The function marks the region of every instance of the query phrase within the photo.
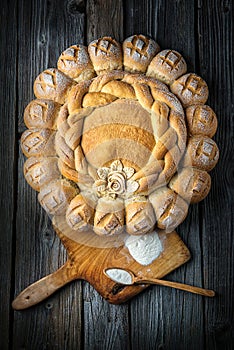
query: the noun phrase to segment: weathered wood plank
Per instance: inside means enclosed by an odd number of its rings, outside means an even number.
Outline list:
[[[125,1],[124,5],[124,37],[126,38],[134,34],[141,34],[146,35],[152,37],[152,32],[153,24],[155,21],[155,12],[156,14],[155,7],[159,6],[158,1],[152,1],[144,0],[140,1],[136,0],[132,0],[130,1]]]
[[[147,349],[160,348],[171,349],[175,348],[186,349],[189,343],[191,349],[203,348],[203,302],[201,297],[161,287],[155,286],[146,291],[143,295],[131,301],[131,339],[134,349]],[[196,56],[196,46],[194,29],[195,17],[193,1],[156,1],[128,1],[125,10],[125,36],[133,34],[133,31],[154,37],[162,48],[172,48],[182,53],[188,63],[190,72],[195,70]],[[199,234],[199,213],[198,204],[190,208],[189,214],[185,222],[176,230],[180,235],[191,251],[192,257],[191,261],[168,276],[168,279],[193,285],[202,286],[202,257],[201,244]]]
[[[51,66],[55,67],[60,53],[67,47],[75,43],[82,43],[84,39],[84,14],[80,14],[76,7],[72,6],[71,1],[47,1],[37,1],[29,2],[25,0],[20,2],[18,20],[19,46],[18,75],[19,127],[20,133],[24,128],[22,115],[24,108],[33,97],[33,82],[36,76],[43,70]],[[22,291],[26,286],[57,269],[66,259],[66,252],[52,229],[50,220],[37,202],[37,193],[29,187],[23,177],[22,169],[24,158],[20,151],[19,164],[18,193],[16,235],[16,276],[15,295]],[[23,348],[32,349],[78,349],[82,348],[81,324],[82,320],[82,291],[81,282],[80,281],[64,288],[60,293],[56,294],[40,305],[25,312],[15,312],[13,343],[15,349]]]
[[[128,349],[129,336],[128,321],[128,305],[111,305],[101,298],[94,288],[84,281],[84,349],[90,350],[95,349],[101,350],[120,349]],[[88,43],[97,38],[107,35],[111,36],[119,40],[123,39],[122,5],[122,1],[94,1],[89,0],[87,3],[87,43]]]
[[[16,90],[17,76],[16,69],[17,47],[17,32],[16,27],[12,27],[11,23],[16,21],[16,5],[15,1],[9,1],[1,4],[1,27],[5,29],[1,32],[0,45],[1,75],[1,83],[0,96],[1,106],[0,129],[0,161],[1,165],[0,172],[0,227],[1,233],[0,256],[0,265],[2,270],[0,276],[0,347],[2,349],[7,349],[11,341],[10,330],[12,322],[12,312],[10,307],[11,299],[11,281],[13,277],[12,272],[13,267],[12,260],[14,253],[15,206],[16,184],[14,185],[17,163],[17,148],[15,130],[15,121],[17,110],[17,94]]]
[[[234,286],[233,279],[234,275],[233,222],[233,199],[234,195],[233,168],[234,161],[233,134],[234,127],[233,122],[234,109],[233,88],[234,75],[233,66],[233,56],[234,52],[233,39],[233,15],[234,7],[232,1],[198,1],[199,58],[201,75],[206,79],[210,88],[210,96],[208,102],[213,108],[217,114],[219,125],[215,139],[220,149],[220,161],[212,173],[213,184],[209,199],[202,205],[203,217],[202,227],[203,241],[204,263],[203,269],[204,273],[204,283],[215,289],[219,295],[211,304],[205,299],[205,336],[207,349],[233,349],[234,339],[234,323],[233,304],[234,298],[233,294]]]
[[[190,71],[194,70],[206,79],[210,88],[210,104],[218,114],[219,128],[215,138],[221,150],[221,158],[216,168],[212,173],[213,185],[211,193],[203,203],[192,207],[189,215],[178,231],[192,253],[193,259],[183,267],[171,274],[168,279],[199,285],[217,290],[218,296],[213,300],[157,286],[151,287],[126,305],[117,306],[109,305],[84,281],[84,302],[82,302],[81,282],[75,282],[61,290],[45,302],[31,309],[14,313],[14,334],[10,333],[14,349],[117,349],[121,348],[144,349],[231,349],[233,342],[233,211],[232,201],[233,195],[232,159],[233,103],[232,93],[233,87],[233,29],[232,25],[233,7],[230,1],[150,1],[146,0],[112,1],[76,1],[19,1],[18,6],[19,15],[17,24],[16,9],[17,2],[11,0],[2,4],[2,22],[1,57],[4,88],[0,90],[2,112],[1,125],[1,157],[2,162],[0,187],[1,191],[1,236],[4,243],[0,249],[1,266],[5,267],[0,282],[4,287],[0,313],[1,350],[9,348],[9,326],[13,320],[10,309],[10,284],[12,254],[11,241],[14,226],[13,209],[15,180],[14,173],[17,163],[11,164],[17,152],[17,141],[15,145],[15,121],[9,117],[15,115],[17,107],[15,101],[19,101],[18,111],[19,133],[24,129],[22,114],[26,105],[33,97],[33,80],[42,70],[55,65],[58,56],[64,48],[74,43],[84,43],[106,34],[120,40],[134,33],[142,33],[156,38],[162,48],[172,47],[182,53],[189,64]],[[20,152],[16,232],[16,276],[15,295],[32,282],[53,271],[66,260],[66,254],[52,230],[50,221],[37,203],[36,193],[26,184],[22,174],[23,157]],[[124,27],[122,23],[122,2],[125,9]],[[18,31],[18,70],[16,73],[17,55],[17,25]],[[15,93],[18,80],[18,100]],[[200,39],[196,42],[197,34]]]
[[[118,0],[114,1],[98,0],[100,1],[91,0],[87,0],[86,10],[87,20],[87,44],[93,40],[103,36],[111,36],[117,40],[123,40],[123,8],[122,1]]]
[[[79,7],[74,6],[74,1],[47,1],[35,0],[30,2],[24,1],[20,1],[19,10],[19,21],[18,25],[19,37],[18,72],[18,89],[20,93],[19,120],[19,132],[22,132],[25,128],[23,120],[23,112],[27,104],[35,97],[33,93],[33,84],[37,75],[47,68],[56,67],[58,58],[62,51],[71,45],[84,43],[85,14],[79,12]]]
[[[108,350],[129,349],[129,334],[128,311],[128,304],[118,305],[113,305],[109,304],[104,300],[101,297],[91,286],[85,283],[84,292],[84,349],[91,350],[93,349],[98,350]]]

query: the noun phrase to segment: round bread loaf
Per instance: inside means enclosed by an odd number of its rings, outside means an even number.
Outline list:
[[[171,91],[177,96],[182,103],[184,107],[187,107],[191,105],[200,104],[205,104],[208,98],[208,87],[206,83],[202,78],[197,75],[193,73],[189,73],[182,76],[178,79],[173,82],[170,87]]]
[[[28,130],[24,131],[21,137],[21,146],[22,150],[26,157],[37,156],[46,157],[51,156],[55,156],[56,154],[54,143],[55,133],[53,130],[47,129],[26,129]]]
[[[95,214],[94,219],[94,232],[100,235],[112,235],[122,233],[124,228],[124,204],[123,200],[119,199],[114,200],[112,199],[100,198],[97,205]]]
[[[55,102],[50,100],[37,99],[32,101],[31,101],[25,109],[24,114],[24,122],[28,129],[29,128],[46,128],[56,130],[56,123],[58,115],[61,105]]]
[[[65,215],[68,206],[71,201],[79,192],[78,188],[76,187],[68,181],[64,179],[58,180],[53,181],[45,186],[42,187],[38,195],[38,199],[40,203],[47,213],[53,215]]]
[[[21,140],[22,151],[28,158],[24,166],[25,178],[32,187],[39,192],[38,199],[45,210],[51,215],[63,215],[72,231],[80,232],[91,228],[98,235],[112,236],[124,232],[131,235],[145,235],[156,228],[171,232],[186,218],[189,204],[203,200],[210,190],[211,179],[208,173],[217,163],[219,155],[218,147],[212,139],[217,129],[217,119],[213,110],[205,104],[208,97],[208,87],[204,80],[194,73],[187,73],[187,65],[181,54],[174,50],[160,50],[157,42],[142,35],[133,35],[125,40],[122,45],[112,38],[106,36],[93,41],[86,47],[82,45],[73,45],[64,51],[58,59],[58,69],[54,68],[47,69],[35,79],[34,90],[37,99],[29,103],[25,110],[24,117],[25,123],[28,128],[22,135]]]
[[[163,81],[167,84],[171,84],[178,78],[182,75],[186,73],[187,69],[187,65],[184,59],[181,55],[181,54],[174,50],[163,50],[155,56],[148,67],[147,71],[147,75],[151,76]]]
[[[216,115],[212,109],[212,108],[207,105],[192,105],[186,109],[186,118],[187,122],[188,130],[191,135],[202,135],[210,137],[210,138],[213,137],[216,132],[217,128],[217,119]]]
[[[123,60],[125,70],[131,72],[142,72],[142,73],[146,72],[148,66],[151,61],[155,55],[160,49],[158,44],[153,40],[148,38],[141,34],[142,35],[134,35],[124,40],[123,45],[124,58]]]
[[[150,232],[154,229],[156,221],[154,211],[151,204],[149,202],[146,197],[139,197],[139,198],[129,201],[126,202],[126,229],[129,234],[138,235],[146,234],[146,233]]]
[[[50,68],[42,72],[36,79],[34,83],[34,93],[37,98],[42,99],[49,99],[64,105],[66,99],[66,95],[68,91],[75,83],[74,81],[64,74],[58,70],[54,68]]]
[[[104,37],[93,41],[89,44],[88,49],[89,54],[94,67],[97,74],[114,70],[122,70],[122,49],[120,44],[115,40],[110,37]]]
[[[88,229],[91,224],[91,228],[93,226],[93,222],[95,209],[95,202],[90,199],[85,193],[81,193],[76,196],[76,197],[72,199],[66,212],[66,219],[68,224],[71,228],[75,230],[79,230],[83,231]]]
[[[177,193],[184,199],[188,202],[195,203],[200,201],[205,198],[210,190],[211,183],[211,179],[209,174],[205,171],[196,168],[188,167],[182,169],[178,174],[173,177],[169,184],[170,188]]]
[[[195,135],[189,139],[186,151],[184,158],[183,166],[192,166],[202,170],[208,171],[212,170],[215,166],[218,160],[219,156],[219,152],[218,148],[216,144],[213,140],[208,137],[205,137],[201,135]]]
[[[41,188],[52,181],[61,177],[61,174],[58,167],[58,158],[56,157],[29,157],[24,164],[24,174],[25,178],[31,187],[37,191],[40,191]]]
[[[154,192],[148,197],[154,209],[157,221],[157,226],[161,229],[165,230],[169,232],[173,230],[184,220],[187,215],[188,209],[188,205],[186,201],[182,199],[179,195],[167,187],[162,187]]]
[[[92,64],[86,47],[82,45],[73,45],[63,51],[58,60],[57,66],[59,70],[71,78],[78,82],[80,81],[92,79],[96,75]]]

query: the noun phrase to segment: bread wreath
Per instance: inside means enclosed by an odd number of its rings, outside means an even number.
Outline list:
[[[92,227],[97,234],[113,235],[122,232],[125,226],[129,234],[139,235],[149,233],[156,227],[170,231],[179,225],[186,217],[189,204],[202,200],[209,193],[211,182],[208,172],[217,164],[219,154],[217,146],[211,138],[216,133],[217,119],[212,109],[204,104],[208,97],[208,88],[203,79],[193,73],[186,74],[187,68],[184,59],[178,52],[171,50],[159,51],[158,44],[142,35],[135,35],[125,40],[122,47],[113,38],[105,37],[90,43],[88,50],[84,46],[74,45],[67,49],[60,57],[58,63],[59,70],[55,68],[45,70],[35,79],[34,92],[37,98],[26,107],[24,117],[25,123],[28,128],[23,134],[21,139],[22,149],[28,159],[25,163],[24,172],[27,181],[35,190],[39,191],[39,200],[44,209],[51,215],[66,215],[67,222],[73,230],[85,230]],[[112,105],[117,100],[134,101],[150,114],[154,132],[146,138],[141,137],[141,143],[151,142],[155,144],[151,150],[151,155],[144,167],[139,168],[124,165],[121,159],[116,159],[103,167],[97,168],[88,162],[87,149],[93,144],[83,139],[91,140],[94,133],[83,133],[84,120],[91,115],[96,108]],[[95,72],[99,75],[93,78]]]

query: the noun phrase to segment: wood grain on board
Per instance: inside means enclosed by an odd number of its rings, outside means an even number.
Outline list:
[[[105,270],[112,268],[120,268],[129,270],[136,276],[142,277],[145,279],[156,278],[160,279],[189,260],[191,254],[176,232],[167,233],[163,231],[158,233],[162,248],[160,255],[153,261],[144,266],[136,261],[125,246],[126,234],[110,237],[100,237],[92,231],[80,232],[71,229],[68,225],[64,216],[55,216],[52,220],[54,228],[68,253],[68,260],[60,269],[36,282],[28,287],[17,296],[13,303],[13,307],[17,310],[21,310],[35,305],[68,283],[76,279],[83,279],[89,282],[101,296],[111,303],[118,304],[125,302],[145,289],[147,285],[143,283],[129,286],[124,286],[111,280],[105,273]]]

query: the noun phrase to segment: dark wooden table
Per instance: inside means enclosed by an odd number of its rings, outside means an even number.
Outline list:
[[[85,1],[73,0],[67,1],[57,0],[9,0],[1,2],[1,40],[0,44],[1,80],[1,117],[1,177],[0,181],[1,195],[1,240],[0,257],[2,270],[0,280],[1,292],[0,349],[40,350],[45,349],[114,349],[180,349],[233,349],[233,199],[233,64],[233,9],[231,1],[141,0],[89,0]],[[215,139],[220,149],[220,160],[212,174],[212,189],[209,195],[201,204],[191,206],[187,219],[177,230],[193,255],[190,262],[170,274],[169,279],[214,289],[218,295],[211,299],[163,287],[153,286],[124,305],[110,305],[86,282],[80,280],[70,284],[42,303],[25,311],[13,312],[11,302],[15,296],[28,285],[58,268],[66,259],[66,252],[52,229],[50,220],[37,202],[37,194],[27,185],[22,172],[24,159],[19,146],[19,139],[25,127],[23,121],[23,111],[28,102],[33,99],[33,81],[40,72],[49,67],[54,67],[61,52],[73,43],[87,44],[95,38],[108,34],[120,41],[134,33],[141,33],[152,37],[164,48],[172,48],[181,52],[188,62],[189,70],[199,74],[207,81],[210,91],[208,103],[217,112],[219,127]]]

